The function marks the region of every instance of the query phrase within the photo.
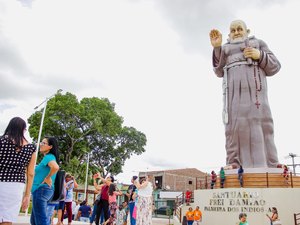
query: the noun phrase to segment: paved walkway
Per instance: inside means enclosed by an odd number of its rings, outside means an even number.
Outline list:
[[[20,215],[16,223],[13,223],[13,225],[30,225],[30,216],[28,216]],[[169,220],[168,219],[160,218],[153,218],[153,225],[167,225],[169,224]],[[89,225],[89,223],[82,222],[78,221],[72,221],[72,225]],[[64,222],[64,224],[68,224],[67,219],[65,219]],[[56,219],[54,219],[54,224],[56,224]],[[171,220],[171,224],[173,224],[172,218]]]

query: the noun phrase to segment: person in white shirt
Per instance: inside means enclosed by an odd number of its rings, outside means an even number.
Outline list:
[[[67,210],[68,220],[68,225],[71,225],[72,219],[72,209],[73,193],[73,189],[78,187],[78,185],[74,177],[70,174],[66,174],[65,178],[66,186],[65,204],[66,212]]]
[[[78,201],[72,201],[72,220],[77,220],[77,216],[80,205]]]
[[[144,224],[151,225],[152,223],[152,207],[153,197],[152,199],[153,186],[151,182],[150,181],[150,177],[148,176],[147,175],[145,179],[141,179],[140,183],[137,178],[134,183],[137,188],[137,201],[136,205],[137,209],[136,220],[136,225],[146,225]]]

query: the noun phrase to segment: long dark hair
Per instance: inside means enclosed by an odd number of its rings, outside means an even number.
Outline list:
[[[276,207],[272,207],[272,208],[275,212],[275,214],[278,214],[277,208]]]
[[[109,187],[108,193],[111,197],[112,196],[114,191],[116,191],[116,187],[114,183],[111,183]]]
[[[57,163],[59,163],[59,157],[58,144],[57,139],[53,137],[44,137],[47,139],[48,143],[49,146],[53,146],[52,147],[49,152],[50,153],[54,155],[56,159]]]
[[[24,136],[24,131],[26,128],[26,123],[22,118],[18,117],[15,117],[11,119],[6,129],[5,128],[4,136],[6,136],[16,145],[16,149],[18,149],[22,148],[23,144],[23,140],[25,140],[27,141],[25,137]]]

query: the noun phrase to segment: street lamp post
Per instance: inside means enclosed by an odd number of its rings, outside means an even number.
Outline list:
[[[295,168],[296,166],[294,160],[295,157],[297,157],[297,155],[293,153],[289,153],[289,155],[292,159],[293,173],[295,176],[296,174]]]
[[[89,152],[87,155],[87,166],[86,170],[85,185],[85,189],[84,194],[85,192],[85,198],[84,198],[87,202],[87,188],[88,184],[87,179],[88,181],[88,176],[89,162]]]
[[[37,154],[39,150],[39,145],[41,137],[42,131],[44,120],[47,104],[47,102],[57,94],[62,92],[62,89],[59,89],[56,94],[54,94],[51,96],[46,98],[44,101],[34,108],[35,110],[39,108],[43,103],[44,105],[44,107],[42,115],[41,122],[39,130],[38,139],[36,148],[37,152],[36,150]],[[35,163],[36,165],[36,162]]]

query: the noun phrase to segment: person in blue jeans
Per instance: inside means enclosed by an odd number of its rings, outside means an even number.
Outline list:
[[[93,205],[92,215],[90,217],[90,225],[92,225],[95,220],[96,213],[97,209],[97,202],[95,201]],[[101,221],[100,223],[102,223]]]
[[[98,194],[95,201],[94,200],[92,214],[90,217],[90,225],[92,225],[95,220],[97,208],[97,205],[100,200],[101,195],[97,189],[95,192],[95,193],[99,193]],[[101,220],[100,222],[102,225],[103,221],[103,220]],[[102,218],[102,213],[101,216]]]
[[[40,151],[44,156],[40,163],[36,166],[35,170],[35,174],[32,187],[32,211],[30,221],[31,225],[50,225],[50,219],[47,213],[47,207],[54,193],[54,183],[56,176],[56,174],[59,169],[59,167],[57,163],[59,159],[58,150],[58,144],[55,138],[51,137],[45,137],[40,144]]]
[[[238,170],[238,178],[240,183],[240,187],[243,187],[243,176],[244,170],[242,166],[241,164]]]
[[[90,225],[92,225],[95,221],[97,209],[97,201],[96,204],[94,202],[93,211],[92,209],[92,214],[89,219],[90,221]],[[101,225],[104,221],[104,211],[102,211],[100,217],[100,223]],[[109,216],[110,216],[110,212],[108,211]]]
[[[130,215],[130,223],[131,225],[135,225],[136,223],[136,219],[132,217],[135,204],[135,201],[133,199],[133,195],[136,189],[136,185],[135,187],[134,182],[138,177],[137,176],[133,176],[131,180],[131,183],[133,183],[129,186],[126,194],[129,200],[129,205],[128,203]]]

